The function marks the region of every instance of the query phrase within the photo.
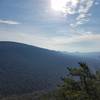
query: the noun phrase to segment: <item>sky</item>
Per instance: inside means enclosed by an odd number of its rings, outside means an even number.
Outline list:
[[[0,41],[10,41],[23,43],[48,49],[60,51],[77,52],[93,52],[100,51],[100,10],[100,0],[0,0]]]

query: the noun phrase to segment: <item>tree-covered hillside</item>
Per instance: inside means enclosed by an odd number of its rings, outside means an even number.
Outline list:
[[[82,61],[86,61],[91,68],[95,70],[95,69],[99,68],[100,62],[100,60],[94,59],[95,58],[82,57],[70,54],[70,53],[65,54],[61,52],[54,51],[41,48],[24,44],[12,42],[0,42],[0,94],[4,95],[30,93],[35,92],[33,91],[50,90],[51,90],[57,87],[56,86],[60,81],[60,77],[63,76],[61,77],[65,76],[66,72],[66,66],[76,66],[78,65],[77,62]]]
[[[76,67],[67,67],[67,70],[66,77],[62,78],[62,83],[59,84],[58,88],[53,91],[48,92],[44,91],[40,92],[39,91],[34,93],[18,96],[13,96],[4,98],[6,97],[1,97],[1,100],[100,100],[100,71],[92,72],[88,66],[84,63],[79,63],[80,66],[75,68]]]

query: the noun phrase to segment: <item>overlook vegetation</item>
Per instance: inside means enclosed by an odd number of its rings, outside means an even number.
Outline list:
[[[100,72],[98,71],[94,72],[96,73],[91,72],[88,66],[84,63],[79,63],[80,67],[78,68],[72,68],[68,67],[67,70],[68,70],[67,77],[63,78],[62,81],[63,81],[62,85],[59,86],[59,98],[62,98],[59,100],[100,100]]]
[[[20,96],[15,96],[3,98],[0,100],[100,100],[100,71],[92,72],[89,68],[87,64],[83,63],[79,63],[80,66],[78,67],[67,67],[67,72],[65,77],[60,79],[62,80],[62,82],[55,91],[47,92],[49,93],[43,92],[38,92],[31,94],[24,95]]]

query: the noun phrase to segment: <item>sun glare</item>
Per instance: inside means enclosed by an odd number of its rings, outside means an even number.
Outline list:
[[[75,9],[77,5],[79,2],[79,0],[51,0],[51,7],[53,10],[65,13],[67,13],[65,12],[69,13],[74,9]]]
[[[51,8],[56,11],[58,11],[65,12],[66,2],[66,0],[51,0]]]

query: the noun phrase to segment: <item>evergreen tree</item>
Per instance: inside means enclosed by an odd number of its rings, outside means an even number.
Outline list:
[[[100,73],[98,70],[96,73],[92,73],[88,66],[84,63],[79,63],[80,67],[78,68],[76,68],[68,67],[67,70],[68,73],[67,76],[62,79],[62,83],[59,87],[59,96],[61,99],[62,100],[100,100]]]

